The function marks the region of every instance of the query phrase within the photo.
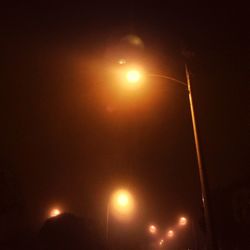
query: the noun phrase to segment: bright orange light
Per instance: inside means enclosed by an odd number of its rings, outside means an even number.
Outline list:
[[[151,234],[156,234],[157,233],[157,229],[155,225],[150,225],[148,229]]]
[[[123,82],[123,85],[125,89],[130,90],[135,90],[139,89],[142,85],[142,75],[140,71],[136,69],[131,69],[133,70],[128,70],[125,74],[125,78]]]
[[[113,214],[120,218],[123,217],[127,217],[132,214],[132,213],[134,209],[134,200],[132,196],[127,190],[121,189],[117,191],[112,195],[110,203],[111,212],[115,213]]]
[[[50,217],[55,217],[61,214],[63,212],[61,210],[57,208],[54,208],[50,211],[49,216]]]
[[[127,65],[127,63],[125,59],[121,59],[117,62],[121,65],[118,67],[113,67],[112,72],[113,76],[114,74],[115,80],[118,84],[116,85],[122,87],[123,90],[128,91],[133,91],[137,90],[141,88],[144,82],[144,73],[143,68],[137,65]]]
[[[122,193],[117,197],[117,201],[118,205],[124,207],[128,205],[129,199],[127,194],[126,193]]]
[[[181,217],[179,220],[179,225],[181,226],[185,226],[187,223],[187,219],[185,217]]]
[[[172,238],[174,235],[174,231],[173,230],[169,230],[167,233],[167,237]]]
[[[132,70],[128,71],[126,75],[128,82],[132,83],[136,83],[140,80],[141,76],[140,72],[137,70]]]

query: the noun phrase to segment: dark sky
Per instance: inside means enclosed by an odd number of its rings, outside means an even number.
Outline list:
[[[105,68],[114,61],[113,49],[126,34],[136,34],[144,41],[145,49],[140,54],[147,62],[151,72],[168,74],[185,81],[182,53],[183,47],[195,54],[188,62],[192,73],[192,81],[202,144],[211,189],[229,185],[235,181],[249,175],[247,156],[247,138],[249,134],[249,88],[246,76],[249,69],[249,58],[247,16],[244,6],[225,4],[220,5],[183,3],[176,4],[164,3],[144,4],[126,2],[88,4],[84,1],[76,4],[62,1],[57,3],[30,3],[6,4],[1,9],[1,86],[3,154],[1,167],[6,185],[4,195],[11,197],[3,201],[3,207],[18,199],[28,221],[42,221],[49,207],[56,204],[81,215],[102,218],[109,192],[115,187],[124,186],[130,188],[137,197],[143,220],[156,220],[164,225],[171,224],[180,213],[194,214],[200,212],[200,194],[187,92],[180,86],[156,80],[141,95],[117,96]]]

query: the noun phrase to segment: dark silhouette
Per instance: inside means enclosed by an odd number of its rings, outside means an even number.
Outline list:
[[[216,228],[220,246],[224,249],[250,249],[250,229],[249,231],[250,223],[250,186],[248,178],[233,183],[226,187],[215,190],[214,195],[214,211],[217,219],[217,223]]]
[[[49,249],[58,250],[56,249],[65,250],[69,249],[72,250],[76,250],[89,249],[87,250],[104,249],[105,247],[103,242],[99,236],[98,231],[91,222],[90,222],[71,214],[66,213],[56,217],[48,219],[44,224],[39,233],[39,244],[42,249],[51,250]]]

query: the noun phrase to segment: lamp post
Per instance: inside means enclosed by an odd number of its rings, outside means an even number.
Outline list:
[[[204,165],[203,164],[200,145],[197,128],[197,122],[196,120],[194,107],[192,93],[190,80],[190,76],[187,65],[185,65],[185,70],[187,83],[189,99],[190,109],[191,114],[192,122],[194,137],[196,153],[199,175],[201,189],[202,201],[204,211],[204,215],[207,233],[207,242],[209,249],[213,249],[216,250],[217,248],[213,231],[211,219],[211,213],[209,199],[207,180],[205,169]]]
[[[127,219],[131,216],[133,211],[134,211],[134,201],[133,197],[130,192],[124,189],[119,189],[112,194],[108,201],[106,215],[106,239],[108,242],[109,238],[109,228],[110,218],[111,212],[117,219],[122,220]]]
[[[196,120],[193,99],[191,85],[190,74],[187,66],[185,63],[185,68],[186,82],[184,82],[169,76],[160,74],[148,74],[149,77],[153,77],[167,79],[185,86],[188,92],[190,110],[191,116],[192,124],[194,139],[196,154],[198,169],[200,183],[202,203],[204,211],[205,222],[206,226],[207,245],[209,250],[217,250],[217,247],[212,226],[211,217],[210,205],[208,191],[207,179],[204,165],[203,164],[200,145],[197,126],[197,122]],[[139,72],[136,74],[134,70],[129,74],[135,77],[128,78],[128,81],[135,83],[140,80]]]

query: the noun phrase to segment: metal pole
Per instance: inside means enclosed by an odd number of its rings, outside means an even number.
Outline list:
[[[192,95],[190,80],[190,76],[187,65],[185,63],[185,71],[187,83],[189,99],[190,109],[192,119],[192,123],[194,138],[198,168],[200,183],[201,187],[202,203],[204,211],[205,222],[206,228],[206,234],[207,246],[209,250],[217,250],[217,247],[215,242],[214,233],[212,229],[211,214],[209,205],[210,205],[209,201],[207,179],[206,180],[206,175],[204,167],[202,160],[200,147],[197,129],[197,123],[196,121],[194,107]]]

